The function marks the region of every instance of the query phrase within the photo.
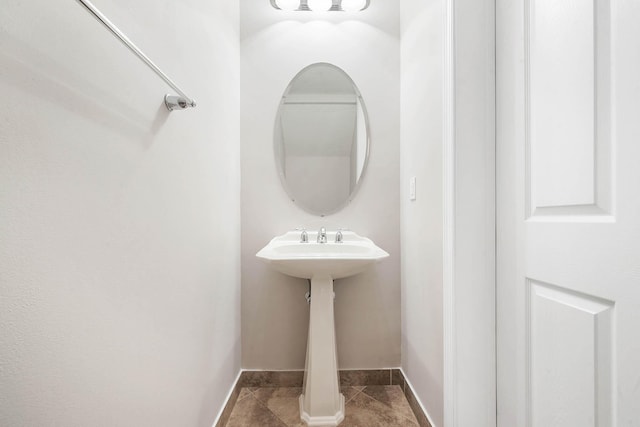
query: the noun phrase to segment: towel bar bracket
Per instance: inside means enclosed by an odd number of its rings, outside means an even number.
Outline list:
[[[185,109],[191,107],[195,107],[196,105],[195,101],[191,100],[191,103],[183,97],[179,96],[166,94],[164,98],[164,102],[167,109],[171,111],[176,110],[180,110]]]

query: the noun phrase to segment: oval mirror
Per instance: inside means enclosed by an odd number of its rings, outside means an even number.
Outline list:
[[[303,209],[311,213],[323,216],[340,210],[353,198],[360,184],[367,164],[369,149],[368,120],[363,100],[353,81],[342,69],[327,63],[316,63],[305,68],[295,76],[285,91],[276,118],[274,143],[276,162],[281,181],[290,198]]]

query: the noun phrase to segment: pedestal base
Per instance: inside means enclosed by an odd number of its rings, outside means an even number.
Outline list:
[[[329,277],[318,278],[314,277],[311,281],[311,298],[310,315],[304,385],[304,392],[300,397],[300,412],[301,418],[308,426],[317,427],[335,427],[344,419],[344,397],[340,392],[339,385],[335,329],[333,280]]]
[[[299,398],[299,403],[301,418],[309,427],[333,427],[337,426],[343,421],[345,416],[344,411],[345,400],[343,395],[340,393],[340,410],[333,416],[319,416],[313,417],[304,411],[304,401],[305,395],[301,395]]]

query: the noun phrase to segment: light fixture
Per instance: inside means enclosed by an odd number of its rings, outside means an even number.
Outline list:
[[[360,11],[364,9],[368,6],[368,1],[366,0],[342,0],[341,3],[341,8],[345,11],[349,12],[353,12]]]
[[[276,9],[286,11],[314,11],[318,12],[333,11],[340,11],[353,12],[362,11],[368,8],[370,4],[370,0],[269,0],[272,6]]]
[[[300,5],[300,0],[275,0],[275,5],[280,9],[286,11],[293,11],[299,9]]]
[[[307,4],[310,10],[312,11],[321,12],[328,11],[332,8],[333,2],[332,0],[307,0]]]

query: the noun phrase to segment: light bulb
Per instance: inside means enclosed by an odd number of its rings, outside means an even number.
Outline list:
[[[341,6],[344,11],[351,12],[362,11],[360,10],[364,9],[367,3],[367,0],[342,0],[342,2]]]
[[[313,11],[328,11],[331,9],[333,2],[332,0],[308,0],[307,4],[308,4],[309,9]]]
[[[286,11],[293,11],[298,9],[300,5],[300,1],[298,0],[275,0],[275,2],[279,9]]]

